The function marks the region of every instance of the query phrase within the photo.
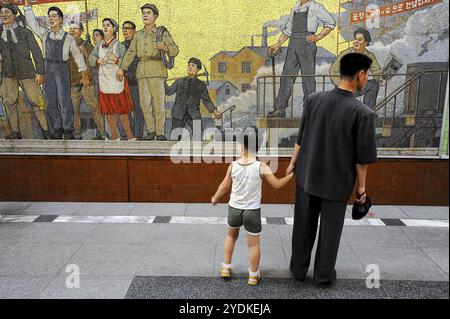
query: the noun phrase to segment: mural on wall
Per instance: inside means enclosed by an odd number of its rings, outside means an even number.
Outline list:
[[[360,52],[372,58],[371,78],[367,87],[356,95],[377,113],[378,143],[380,147],[440,147],[448,74],[449,23],[449,0],[302,0],[270,1],[171,0],[146,2],[129,0],[101,1],[25,0],[1,0],[0,50],[2,71],[0,115],[0,139],[41,139],[143,141],[179,140],[178,128],[191,130],[196,120],[202,129],[213,127],[220,129],[257,127],[267,129],[279,129],[281,146],[293,146],[305,96],[313,92],[332,89],[339,81],[339,61],[347,52]]]

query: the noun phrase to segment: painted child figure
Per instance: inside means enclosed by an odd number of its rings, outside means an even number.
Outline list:
[[[261,213],[261,205],[262,183],[264,179],[274,188],[279,189],[283,187],[293,178],[294,174],[292,173],[281,179],[275,177],[269,166],[257,160],[256,154],[258,150],[257,143],[257,134],[244,135],[244,140],[241,146],[241,158],[230,165],[224,179],[211,201],[214,206],[218,204],[220,198],[231,190],[230,198],[228,208],[228,229],[224,244],[224,260],[221,271],[221,277],[226,278],[230,278],[232,274],[232,257],[235,245],[239,235],[239,230],[243,225],[247,233],[247,241],[249,252],[250,265],[248,283],[250,285],[257,285],[261,278],[259,270],[260,256],[260,235],[262,230]]]

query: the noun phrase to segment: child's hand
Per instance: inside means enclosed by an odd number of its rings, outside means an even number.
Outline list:
[[[215,206],[218,204],[218,201],[215,197],[214,195],[211,199],[211,203],[214,207]]]

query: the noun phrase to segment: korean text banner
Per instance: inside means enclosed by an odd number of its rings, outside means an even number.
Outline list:
[[[31,0],[31,4],[45,4],[50,3],[67,2],[73,2],[73,0]],[[18,5],[24,5],[24,0],[0,0],[0,3],[6,4],[8,3]]]

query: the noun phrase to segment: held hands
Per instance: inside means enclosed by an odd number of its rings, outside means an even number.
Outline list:
[[[286,171],[286,175],[290,175],[292,172],[292,175],[295,171],[296,167],[294,164],[290,164],[287,169]]]
[[[157,42],[157,46],[158,50],[161,50],[167,53],[168,51],[169,53],[169,49],[168,47],[165,43],[161,42]]]

